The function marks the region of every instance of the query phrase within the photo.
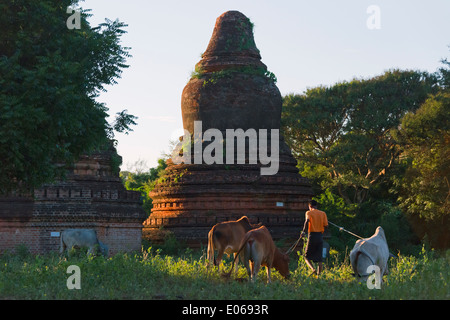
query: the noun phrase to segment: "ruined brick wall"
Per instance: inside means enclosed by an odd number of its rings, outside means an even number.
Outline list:
[[[0,228],[0,252],[7,250],[13,252],[20,246],[23,245],[33,254],[42,254],[50,252],[58,252],[60,247],[60,232],[66,229],[77,228],[82,228],[95,229],[100,240],[108,245],[110,256],[120,252],[124,252],[137,251],[141,249],[142,224],[136,223],[132,224],[114,223],[76,223],[69,221],[63,223],[59,222],[51,223],[35,221],[24,222],[8,221],[2,221]]]
[[[35,191],[32,195],[24,196],[4,197],[0,198],[0,252],[7,250],[14,251],[18,246],[25,245],[31,253],[44,253],[60,250],[60,234],[64,229],[80,228],[95,229],[100,240],[109,246],[111,254],[141,249],[142,223],[146,216],[141,206],[140,193],[132,191],[127,191],[123,186],[117,173],[113,174],[109,166],[109,158],[108,153],[103,153],[83,158],[75,166],[74,173],[68,176],[67,180],[50,185],[45,185]]]

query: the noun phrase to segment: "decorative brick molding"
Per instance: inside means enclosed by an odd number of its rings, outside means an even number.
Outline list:
[[[59,250],[60,244],[60,231],[71,228],[90,228],[95,229],[100,240],[109,246],[111,255],[123,251],[141,250],[142,224],[146,216],[141,206],[140,193],[132,191],[127,191],[123,186],[117,172],[113,173],[111,166],[111,156],[115,149],[84,156],[75,164],[73,172],[67,175],[67,180],[48,185],[35,190],[32,195],[0,197],[0,252],[7,250],[14,251],[19,245],[24,245],[33,253],[45,253]]]

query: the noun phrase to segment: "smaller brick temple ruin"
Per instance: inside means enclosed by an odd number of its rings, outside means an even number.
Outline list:
[[[232,157],[235,161],[239,155],[243,161],[233,163],[199,163],[195,161],[195,145],[190,160],[180,163],[169,159],[165,174],[150,194],[153,201],[153,208],[150,216],[144,223],[143,236],[152,241],[161,241],[168,233],[192,246],[206,245],[208,232],[214,224],[222,221],[235,220],[246,214],[252,223],[261,223],[268,227],[274,238],[297,238],[304,219],[307,204],[313,194],[309,181],[300,175],[296,167],[297,163],[283,137],[277,135],[279,148],[276,174],[262,175],[261,170],[265,163],[253,163],[248,154],[242,155],[233,154],[224,147],[223,158]],[[268,135],[262,137],[262,130],[280,130],[282,97],[275,83],[273,74],[269,73],[254,42],[253,25],[247,17],[238,11],[228,11],[217,18],[215,27],[208,46],[196,66],[196,71],[182,91],[181,106],[184,129],[193,135],[189,141],[196,143],[195,131],[196,123],[201,122],[201,134],[211,129],[221,133],[224,138],[229,129],[241,129],[246,132],[257,132],[258,145],[256,151],[260,154],[262,148],[267,148],[272,154],[271,146],[261,146],[260,142],[269,139]],[[202,148],[210,146],[207,138],[201,141]]]
[[[66,180],[46,185],[35,190],[32,195],[20,195],[4,197],[0,197],[0,253],[6,250],[15,251],[17,247],[22,245],[26,246],[31,253],[45,253],[59,250],[60,244],[60,231],[71,228],[91,228],[96,230],[98,238],[109,246],[109,254],[132,251],[141,249],[142,227],[142,221],[147,217],[141,205],[140,192],[127,191],[122,184],[119,174],[112,169],[114,159],[118,157],[115,150],[112,146],[111,149],[82,156],[75,164],[73,170],[67,174]]]

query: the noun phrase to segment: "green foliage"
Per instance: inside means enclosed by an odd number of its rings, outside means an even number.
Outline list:
[[[107,21],[93,28],[87,23],[88,10],[81,11],[81,28],[69,30],[65,24],[69,16],[66,11],[67,7],[77,5],[77,0],[52,0],[36,1],[16,0],[11,3],[0,2],[0,13],[0,109],[0,193],[19,188],[27,189],[40,186],[43,182],[51,182],[65,171],[62,165],[69,165],[81,154],[103,146],[112,130],[106,120],[108,108],[95,100],[99,93],[106,90],[107,85],[115,84],[123,69],[129,67],[125,64],[129,48],[120,45],[120,38],[124,31],[125,24],[118,21]],[[119,116],[114,129],[121,127],[126,129],[126,124],[134,119]]]
[[[219,79],[224,79],[231,78],[237,74],[255,76],[263,77],[276,84],[277,80],[275,75],[271,72],[262,67],[248,66],[234,67],[214,72],[206,72],[200,68],[196,66],[195,71],[191,73],[191,78],[200,79],[204,79],[203,84],[204,87],[216,84]]]
[[[402,208],[405,208],[408,213],[416,215],[426,220],[440,220],[450,212],[450,204],[449,199],[450,185],[450,93],[441,93],[431,97],[414,113],[409,113],[402,119],[401,128],[398,132],[399,139],[404,143],[405,156],[409,158],[408,167],[403,177],[398,182],[402,190],[399,199]]]
[[[450,241],[448,226],[450,186],[449,182],[450,154],[450,128],[449,61],[443,60],[444,66],[438,73],[430,74],[414,71],[393,70],[371,79],[339,83],[329,87],[309,88],[304,95],[286,95],[283,102],[282,131],[298,162],[299,173],[311,180],[317,200],[330,219],[363,236],[370,236],[379,224],[385,229],[390,246],[398,249],[410,246],[427,236],[433,247],[448,248]],[[348,245],[345,238],[334,230],[331,242],[340,249]]]
[[[394,70],[370,79],[339,83],[333,86],[308,89],[304,95],[288,95],[283,98],[282,131],[300,165],[300,171],[308,169],[306,173],[315,178],[319,178],[321,187],[325,189],[330,187],[344,199],[347,204],[355,203],[360,204],[367,200],[372,189],[378,184],[384,181],[399,154],[397,143],[390,132],[399,125],[401,117],[408,111],[417,109],[430,93],[434,92],[437,80],[436,76],[416,71],[404,71]]]
[[[320,209],[326,212],[329,220],[334,223],[363,237],[370,237],[375,231],[378,226],[382,226],[386,234],[389,248],[393,251],[399,250],[407,252],[410,252],[413,243],[417,243],[418,239],[414,236],[408,222],[400,208],[388,200],[383,200],[371,199],[362,204],[346,204],[344,200],[336,194],[332,193],[330,189],[327,189],[322,193],[312,198],[320,204]],[[332,247],[342,252],[347,247],[352,247],[356,241],[355,237],[339,230],[337,227],[330,225],[329,229],[331,237],[328,241]]]
[[[138,124],[134,121],[138,118],[136,116],[128,114],[126,109],[122,111],[116,113],[116,117],[113,123],[109,126],[108,135],[111,139],[114,137],[114,131],[116,132],[128,134],[129,132],[134,130],[130,126]]]
[[[439,79],[442,90],[448,91],[449,89],[450,91],[450,61],[449,61],[446,59],[442,59],[441,62],[442,62],[444,66],[439,69],[439,73],[440,75]]]
[[[332,192],[328,187],[324,192],[313,198],[315,200],[320,204],[320,208],[326,212],[329,219],[334,221],[338,223],[345,217],[354,217],[354,213],[356,206],[354,203],[349,205],[345,203],[344,199],[332,193]]]
[[[131,172],[125,171],[120,172],[120,176],[124,185],[127,190],[139,191],[141,194],[141,198],[143,202],[143,207],[149,216],[151,212],[152,207],[152,200],[149,196],[149,192],[152,191],[159,178],[164,174],[164,170],[167,166],[165,157],[158,159],[158,163],[157,167],[150,168],[148,172],[143,172],[137,169],[135,172]]]
[[[449,89],[444,87],[442,91],[428,98],[422,106],[415,112],[408,113],[403,117],[400,128],[394,133],[401,142],[403,151],[403,161],[404,171],[393,177],[394,185],[391,190],[398,195],[399,206],[405,211],[413,224],[416,232],[422,237],[427,234],[433,245],[441,248],[450,246],[449,224],[450,204],[450,95]]]
[[[83,255],[75,255],[69,258],[60,256],[55,253],[44,255],[27,255],[23,256],[4,254],[0,256],[0,299],[7,299],[208,299],[240,299],[258,300],[271,299],[405,299],[449,299],[450,261],[450,252],[440,256],[423,248],[417,256],[406,256],[400,254],[389,262],[389,275],[385,276],[381,290],[369,290],[364,282],[360,283],[354,279],[347,255],[341,256],[334,254],[325,261],[325,270],[318,279],[311,276],[302,256],[291,256],[291,280],[284,280],[277,271],[272,271],[272,284],[266,284],[265,268],[261,269],[256,283],[248,283],[246,271],[241,265],[236,278],[246,279],[244,281],[226,280],[219,275],[216,269],[207,269],[205,251],[186,250],[175,256],[162,254],[160,250],[151,247],[140,252],[119,254],[109,258],[99,256],[94,258]],[[79,266],[81,274],[81,290],[67,290],[66,283],[68,278],[67,269],[71,265]],[[222,267],[229,268],[231,263],[223,263]]]

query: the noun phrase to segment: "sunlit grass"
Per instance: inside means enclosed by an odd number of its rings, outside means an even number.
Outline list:
[[[277,272],[272,272],[272,284],[267,284],[265,268],[261,269],[256,283],[247,282],[247,271],[240,265],[237,275],[233,273],[231,279],[225,279],[218,273],[216,268],[207,269],[204,251],[193,251],[188,249],[177,255],[165,255],[159,250],[150,248],[141,252],[132,254],[118,254],[110,258],[96,257],[87,257],[83,254],[73,254],[69,257],[62,257],[57,254],[40,255],[20,254],[3,254],[0,258],[0,298],[7,299],[243,299],[450,299],[449,283],[450,275],[450,250],[439,256],[432,252],[423,251],[419,256],[400,256],[390,261],[390,274],[384,277],[382,290],[368,289],[366,283],[359,283],[354,279],[348,258],[333,254],[327,260],[324,271],[319,278],[311,275],[301,256],[292,255],[290,264],[291,280],[286,280]],[[81,271],[81,290],[69,290],[65,284],[69,276],[66,269],[71,265],[78,265]],[[222,263],[222,270],[229,270],[231,264],[229,260]]]

